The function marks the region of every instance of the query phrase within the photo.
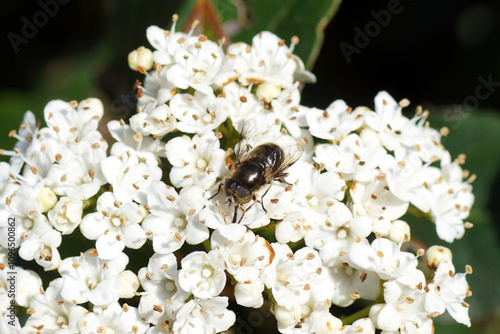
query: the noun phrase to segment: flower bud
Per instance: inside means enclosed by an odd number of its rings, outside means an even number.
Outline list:
[[[129,67],[133,70],[137,71],[141,68],[146,71],[151,69],[154,63],[152,51],[142,46],[137,49],[129,53],[128,57],[128,61]]]
[[[234,293],[236,300],[239,305],[247,307],[258,308],[263,305],[263,301],[262,292],[264,289],[264,285],[261,280],[257,280],[249,283],[239,283],[235,285],[234,289]]]
[[[278,86],[272,83],[268,82],[262,82],[256,89],[256,95],[259,101],[262,100],[266,100],[264,101],[270,102],[281,94],[281,88]]]
[[[95,112],[99,117],[100,120],[103,116],[104,110],[103,104],[100,99],[96,98],[87,98],[79,103],[78,107],[78,111],[83,110],[87,110],[89,109]]]
[[[285,308],[287,307],[281,306],[276,304],[274,307],[274,314],[278,323],[279,323],[284,327],[292,326],[293,325],[297,323],[300,319],[302,315],[300,306],[298,307],[294,307],[290,309]]]
[[[38,201],[40,204],[42,213],[44,213],[48,211],[54,207],[58,200],[56,195],[51,188],[47,187],[44,187],[38,192],[37,197]]]
[[[446,257],[450,259],[451,261],[452,257],[452,253],[450,249],[446,247],[434,245],[429,248],[426,253],[427,264],[429,268],[433,268],[434,269],[438,267],[442,259]]]
[[[118,274],[118,279],[120,286],[120,298],[131,298],[135,296],[135,292],[136,292],[140,285],[140,282],[138,278],[133,272],[129,270],[126,270]]]
[[[379,137],[377,132],[370,128],[366,127],[367,128],[362,129],[359,136],[360,136],[363,146],[367,147],[373,145],[382,146],[382,144]]]
[[[148,216],[149,212],[145,207],[143,204],[139,204],[139,209],[143,217],[143,219],[147,217],[145,216]]]
[[[390,230],[388,236],[388,238],[396,243],[405,242],[409,241],[410,239],[410,228],[409,224],[404,221],[400,220],[396,220],[392,222]]]

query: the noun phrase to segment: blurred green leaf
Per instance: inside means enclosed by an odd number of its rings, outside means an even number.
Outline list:
[[[449,322],[451,323],[441,323],[440,321],[436,321],[434,322],[435,328],[435,333],[438,334],[467,334],[471,332],[471,329],[465,326],[466,325],[459,324],[453,321],[453,320]]]

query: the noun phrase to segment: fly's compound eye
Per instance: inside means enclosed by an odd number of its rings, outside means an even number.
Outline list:
[[[225,188],[227,196],[231,196],[234,200],[235,202],[239,204],[243,204],[249,202],[252,198],[252,192],[248,189],[242,186],[238,183],[230,179],[225,183]]]

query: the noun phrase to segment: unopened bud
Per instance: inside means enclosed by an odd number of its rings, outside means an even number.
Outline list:
[[[104,110],[103,104],[100,99],[96,98],[87,98],[79,103],[77,110],[79,111],[82,110],[91,110],[96,113],[97,117],[98,116],[100,120],[103,116]]]
[[[292,307],[291,309],[287,309],[286,307],[282,306],[276,304],[274,307],[274,314],[277,321],[281,326],[286,327],[291,326],[297,323],[300,319],[302,315],[301,308],[300,306],[296,307]]]
[[[120,294],[120,298],[130,298],[134,297],[135,293],[140,286],[140,282],[137,276],[133,272],[129,270],[125,270],[117,276],[119,284]]]
[[[281,88],[278,86],[272,83],[268,82],[265,82],[261,84],[256,88],[256,95],[259,101],[262,100],[266,100],[264,101],[270,102],[281,94]]]
[[[442,259],[446,257],[450,259],[451,261],[452,257],[452,253],[450,249],[446,247],[434,245],[429,248],[426,253],[427,264],[429,268],[433,268],[434,269],[438,267]]]
[[[140,204],[139,207],[139,209],[143,218],[145,218],[149,213],[148,211],[143,204]]]
[[[133,70],[137,71],[141,68],[146,71],[151,69],[154,63],[152,51],[142,46],[137,49],[129,53],[128,57],[128,61],[129,67]]]
[[[377,132],[370,128],[367,127],[362,130],[361,129],[360,138],[363,145],[364,147],[373,145],[382,146],[379,136]]]
[[[37,194],[37,198],[40,204],[42,213],[44,213],[48,211],[53,208],[56,204],[58,200],[56,195],[51,188],[47,187],[43,187]]]
[[[404,221],[400,220],[396,220],[392,222],[390,232],[389,230],[388,238],[396,243],[405,242],[409,241],[410,239],[410,228],[409,224]]]

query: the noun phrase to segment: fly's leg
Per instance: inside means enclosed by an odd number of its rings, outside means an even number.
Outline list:
[[[272,183],[270,183],[268,187],[262,196],[261,196],[260,200],[256,200],[254,197],[254,201],[256,201],[260,203],[262,207],[262,208],[267,214],[267,211],[264,206],[263,203],[263,199],[264,197],[268,192],[271,187]]]
[[[242,211],[242,214],[240,218],[237,223],[239,224],[242,220],[247,210],[251,208],[253,206],[253,202],[247,209],[241,204],[236,206],[233,218],[233,223],[235,223],[236,222],[237,214],[238,209]]]
[[[207,199],[209,200],[213,199],[216,196],[221,193],[222,185],[223,187],[224,181],[227,179],[223,179],[220,183],[218,187],[218,189],[216,193],[209,198]]]

